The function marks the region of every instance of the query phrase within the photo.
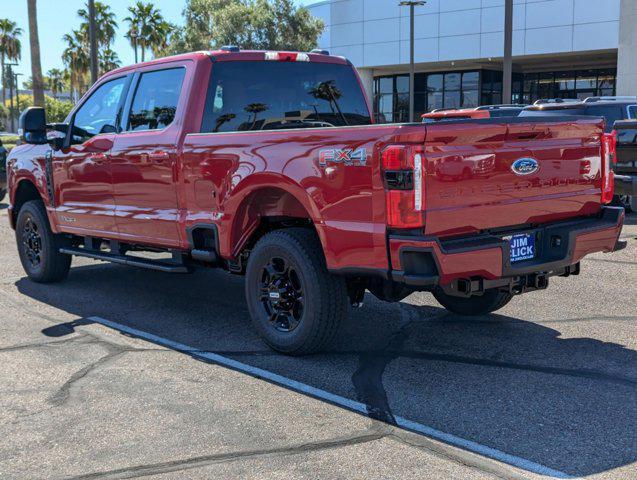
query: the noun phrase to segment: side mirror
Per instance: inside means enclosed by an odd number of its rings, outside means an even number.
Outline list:
[[[46,127],[47,129],[45,110],[40,107],[29,107],[22,112],[19,119],[19,128],[18,133],[20,138],[24,143],[31,144],[46,144],[47,140]]]
[[[64,123],[55,123],[47,125],[48,132],[47,135],[48,142],[51,146],[53,150],[57,151],[63,149],[66,143],[66,139],[69,129],[69,125]]]

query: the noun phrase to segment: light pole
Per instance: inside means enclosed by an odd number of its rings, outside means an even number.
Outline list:
[[[16,108],[19,115],[20,113],[20,109],[19,90],[19,81],[18,77],[24,75],[20,73],[15,73],[14,76],[15,80],[16,92]]]
[[[91,81],[93,85],[97,81],[98,75],[98,54],[96,30],[95,7],[94,0],[88,0],[89,26],[90,59]]]
[[[502,102],[505,104],[512,104],[512,47],[513,25],[513,0],[505,0],[504,45],[503,76],[503,95]]]
[[[138,62],[138,57],[137,40],[138,36],[136,32],[137,31],[131,31],[130,35],[132,44],[133,44],[134,52],[135,64],[139,63]]]
[[[414,100],[415,96],[415,75],[414,52],[414,13],[416,6],[422,6],[426,4],[426,1],[422,0],[404,0],[399,3],[399,6],[409,6],[410,10],[410,66],[409,89],[409,122],[414,122],[414,116],[415,104]]]

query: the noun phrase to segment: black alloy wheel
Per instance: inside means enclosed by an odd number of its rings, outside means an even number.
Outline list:
[[[260,336],[274,350],[290,355],[305,355],[321,351],[334,340],[349,304],[345,280],[342,276],[332,275],[327,269],[322,247],[315,230],[294,227],[269,232],[260,239],[251,251],[246,268],[246,299],[252,323]]]
[[[272,327],[279,332],[290,332],[296,329],[301,321],[305,310],[303,290],[301,279],[295,268],[282,258],[274,257],[262,268],[260,284],[261,290],[261,301],[263,308],[263,313]]]
[[[30,266],[35,269],[39,268],[42,261],[42,238],[37,225],[33,220],[33,218],[29,216],[23,224],[21,233],[22,247]]]
[[[50,227],[45,206],[40,200],[32,200],[24,203],[19,209],[16,222],[16,240],[21,263],[29,278],[37,283],[49,283],[61,281],[68,275],[71,263],[71,256],[59,253],[60,248],[68,244],[68,240],[64,235],[54,234]]]

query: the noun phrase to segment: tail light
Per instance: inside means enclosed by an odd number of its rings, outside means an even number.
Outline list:
[[[398,228],[416,228],[424,226],[425,215],[424,194],[424,155],[421,147],[415,146],[392,145],[387,147],[382,153],[381,164],[386,195],[386,210],[388,226]]]
[[[611,133],[606,133],[602,134],[602,163],[601,167],[602,181],[601,203],[608,204],[612,202],[614,193],[614,174],[611,166],[615,163],[616,153],[616,148],[617,140],[615,130]]]

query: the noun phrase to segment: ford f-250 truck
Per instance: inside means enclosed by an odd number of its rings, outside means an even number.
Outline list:
[[[603,119],[572,117],[502,118],[394,125],[375,125],[356,70],[347,60],[324,53],[243,51],[231,46],[218,51],[187,54],[118,69],[100,78],[62,124],[46,125],[44,110],[32,107],[21,115],[20,126],[23,144],[12,151],[8,163],[11,225],[15,228],[20,258],[28,277],[37,282],[61,281],[68,274],[72,255],[184,274],[199,266],[213,266],[246,276],[245,291],[249,313],[258,332],[273,349],[290,354],[304,354],[322,349],[334,337],[349,305],[360,305],[366,290],[385,301],[399,301],[414,291],[430,291],[446,309],[461,314],[486,314],[502,307],[517,294],[546,288],[550,277],[576,275],[585,254],[614,251],[623,222],[623,209],[605,206],[612,198],[613,138],[604,132]],[[451,180],[438,173],[454,162],[485,164],[479,175]]]

